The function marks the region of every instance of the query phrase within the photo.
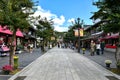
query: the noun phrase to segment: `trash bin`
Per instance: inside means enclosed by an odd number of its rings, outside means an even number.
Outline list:
[[[19,61],[19,57],[17,56],[12,57],[14,58],[14,69],[18,69],[19,64],[18,59]]]

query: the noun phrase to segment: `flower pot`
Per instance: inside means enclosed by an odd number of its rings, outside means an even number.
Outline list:
[[[110,68],[110,64],[112,64],[112,61],[110,60],[105,60],[106,67],[109,68]]]
[[[14,56],[14,69],[17,69],[19,64],[18,61],[19,57],[18,56]]]
[[[85,50],[83,50],[83,54],[85,54]]]
[[[9,74],[13,69],[11,65],[6,65],[2,67],[2,70],[4,74]]]

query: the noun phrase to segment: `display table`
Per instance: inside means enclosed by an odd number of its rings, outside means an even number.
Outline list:
[[[0,45],[0,56],[6,56],[10,54],[8,52],[11,50],[5,45]]]

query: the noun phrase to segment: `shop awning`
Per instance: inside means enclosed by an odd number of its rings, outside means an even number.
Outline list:
[[[90,35],[94,36],[98,36],[103,34],[103,31],[98,32]]]
[[[12,32],[8,29],[7,29],[5,25],[2,29],[2,26],[0,26],[0,33],[9,34],[7,35],[12,35]]]
[[[119,34],[115,34],[113,35],[104,37],[104,39],[112,39],[119,38]]]
[[[0,33],[11,35],[14,33],[8,29],[7,30],[7,26],[2,27],[0,24]],[[17,37],[24,37],[22,31],[21,33],[20,29],[17,29],[16,34]]]
[[[21,33],[20,29],[17,29],[16,36],[20,37],[24,37],[22,31]]]

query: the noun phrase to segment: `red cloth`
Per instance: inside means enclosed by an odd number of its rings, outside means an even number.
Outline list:
[[[9,51],[10,49],[6,46],[2,46],[4,47],[1,47],[3,51]]]
[[[108,44],[104,47],[108,48],[112,48],[113,49],[117,48],[117,46],[113,46],[109,44]]]

